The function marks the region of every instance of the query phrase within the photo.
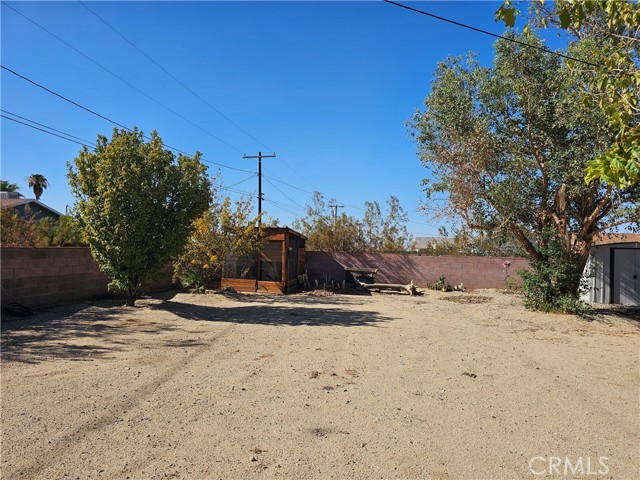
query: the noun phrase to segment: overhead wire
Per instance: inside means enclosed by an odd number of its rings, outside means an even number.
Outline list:
[[[258,144],[263,146],[269,150],[271,150],[269,147],[252,135],[238,124],[231,119],[221,111],[210,103],[187,85],[180,80],[173,74],[135,44],[103,18],[90,8],[84,3],[84,2],[80,1],[78,3],[86,9],[131,46],[161,70],[195,97],[214,111],[225,120]]]
[[[536,49],[543,52],[555,55],[559,57],[597,68],[604,68],[603,65],[590,62],[555,51],[554,51],[547,47],[530,44],[519,40],[501,35],[460,22],[434,14],[390,0],[382,0],[385,2],[407,10],[439,20],[448,23],[464,28],[496,38],[508,41],[526,47]],[[630,73],[622,70],[620,73],[630,75]]]
[[[65,132],[35,121],[28,118],[16,114],[5,109],[0,109],[0,111],[12,116],[39,126],[43,127],[57,133],[63,134],[69,137],[74,138],[80,141],[85,142],[84,144],[94,146],[96,145],[87,140]]]
[[[290,214],[294,216],[298,216],[298,213],[288,207],[283,206],[280,204],[271,200],[265,198],[264,201],[265,202],[272,205],[280,210]]]
[[[279,188],[268,179],[264,179],[271,185],[279,192],[290,201],[297,205],[301,208],[303,209],[305,208],[286,194]]]
[[[3,114],[0,114],[0,117],[11,121],[28,127],[48,134],[83,146],[87,146],[86,144],[72,139],[56,133],[38,127],[7,116]],[[88,145],[91,146],[96,146],[94,145]]]
[[[133,85],[58,36],[33,20],[6,3],[1,2],[6,6],[62,43],[136,91],[212,137],[218,141],[239,152],[241,150],[203,128]],[[202,101],[233,125],[262,146],[268,147],[239,126],[178,79],[147,54],[140,49],[98,15],[86,6],[83,2],[79,2],[82,6],[93,14],[143,55],[191,93]],[[3,69],[68,102],[111,123],[129,131],[133,130],[70,99],[22,75],[7,67],[2,66]],[[2,115],[2,117],[21,124],[81,145],[92,144],[81,138],[62,132],[66,137],[33,126]],[[269,178],[284,185],[309,194],[313,193],[273,177],[264,175],[265,179],[284,196],[293,203],[304,209],[300,204],[287,195],[269,180]],[[202,161],[225,168],[248,173],[252,173],[252,176],[237,183],[236,185],[247,181],[255,176],[255,172],[204,159]],[[282,162],[302,179],[310,183],[283,159]],[[188,156],[192,155],[177,148],[166,145],[170,149]],[[427,13],[389,1],[396,5],[428,15],[433,16]],[[364,212],[363,208],[345,204],[344,205]],[[83,143],[74,141],[67,136],[80,139]],[[275,201],[264,199],[268,202],[278,206]],[[413,224],[427,225],[419,222],[408,221]],[[51,127],[43,126],[49,130],[58,131]],[[230,187],[223,187],[227,190],[232,191]],[[39,123],[26,119],[32,123],[37,124]],[[237,193],[248,194],[239,191]],[[17,118],[22,118],[16,115]],[[533,45],[523,44],[529,46]]]
[[[219,137],[181,114],[153,97],[129,82],[109,69],[66,41],[8,4],[7,2],[2,1],[2,4],[6,6],[15,12],[65,45],[106,72],[147,98],[180,118],[184,121],[197,128],[221,143],[243,154],[242,150]]]
[[[257,175],[255,172],[254,174],[240,181],[228,186],[227,188],[231,188],[241,184],[256,177]]]
[[[245,129],[235,122],[174,75],[162,65],[148,54],[140,48],[122,33],[93,10],[87,6],[85,2],[79,1],[77,2],[93,15],[142,55],[172,79],[204,104],[214,111],[225,120],[258,144],[263,146],[268,150],[274,151],[264,143],[251,134]],[[280,158],[283,164],[301,179],[304,180],[307,184],[312,185],[309,181],[284,159]]]
[[[133,132],[134,130],[114,120],[91,109],[61,94],[56,92],[45,86],[21,74],[10,68],[0,64],[0,68],[1,68],[39,88],[69,103],[117,126],[130,132]],[[246,173],[257,173],[253,171],[232,166],[202,158],[201,161],[225,168]],[[181,149],[165,144],[164,146],[169,149],[187,156],[189,157],[193,157],[193,155]],[[152,138],[147,135],[143,135],[144,138],[149,139]]]

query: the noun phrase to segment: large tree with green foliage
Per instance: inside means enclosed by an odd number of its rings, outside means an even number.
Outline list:
[[[627,0],[558,0],[551,2],[544,0],[534,0],[526,3],[529,7],[526,13],[528,21],[524,29],[554,27],[564,29],[574,38],[568,51],[576,60],[567,60],[567,66],[588,73],[585,84],[573,93],[587,103],[601,108],[606,114],[608,121],[617,133],[611,145],[588,163],[585,180],[589,182],[597,180],[621,188],[640,181],[640,3]],[[507,26],[512,27],[517,16],[521,14],[517,7],[520,2],[506,0],[496,13],[496,19],[504,21]]]
[[[208,208],[211,198],[211,185],[198,152],[192,157],[180,155],[176,158],[173,153],[165,149],[162,140],[154,130],[149,141],[145,143],[142,132],[115,129],[110,140],[100,135],[94,150],[90,151],[85,147],[69,167],[68,176],[72,191],[77,200],[76,211],[82,224],[84,236],[98,265],[111,279],[110,288],[125,293],[128,305],[132,305],[142,292],[145,281],[153,279],[167,263],[181,252],[193,229],[193,221]]]
[[[604,230],[639,221],[640,207],[637,202],[640,184],[616,190],[611,185],[587,184],[583,181],[584,170],[589,162],[608,149],[616,134],[601,109],[588,107],[571,93],[584,87],[586,74],[570,69],[558,56],[503,40],[496,41],[493,67],[483,67],[473,58],[450,58],[439,65],[423,110],[416,112],[411,125],[422,161],[431,171],[431,178],[424,181],[427,200],[447,192],[445,203],[433,202],[432,208],[442,214],[462,218],[468,227],[498,235],[507,234],[518,241],[536,266],[541,266],[539,279],[545,288],[542,303],[552,303],[560,298],[577,299],[581,275],[594,237]],[[542,46],[538,38],[531,35],[517,39]]]

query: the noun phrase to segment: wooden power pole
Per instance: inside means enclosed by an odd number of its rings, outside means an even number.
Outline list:
[[[338,208],[344,208],[344,205],[334,204],[329,204],[328,207],[332,209],[333,209],[333,218],[334,230],[336,225],[337,219],[337,212]]]
[[[258,159],[258,222],[259,222],[258,226],[261,227],[262,223],[261,215],[262,211],[262,202],[263,198],[262,189],[262,158],[275,158],[277,154],[273,153],[272,155],[263,155],[260,151],[257,156],[253,156],[243,155],[243,159]],[[256,272],[255,291],[257,292],[259,289],[259,282],[261,279],[261,258],[262,254],[261,252],[257,255],[256,268]]]
[[[243,157],[245,159],[253,159],[258,158],[258,207],[259,225],[261,225],[262,202],[263,198],[262,189],[262,167],[261,169],[262,162],[262,158],[275,158],[277,154],[273,153],[272,155],[263,155],[260,151],[257,156],[249,156],[245,154]]]

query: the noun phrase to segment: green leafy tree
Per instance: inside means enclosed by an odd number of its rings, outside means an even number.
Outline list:
[[[322,193],[315,191],[311,206],[307,204],[307,215],[294,221],[293,226],[307,237],[306,248],[310,250],[333,252],[337,251],[356,252],[366,251],[366,242],[364,238],[361,223],[355,218],[344,213],[335,216],[333,212],[325,201]],[[335,199],[330,199],[329,204],[335,204]]]
[[[36,247],[45,246],[41,236],[38,231],[36,222],[32,218],[21,218],[16,210],[7,208],[0,211],[0,244],[4,247]]]
[[[31,174],[27,179],[29,187],[33,190],[37,202],[39,200],[44,190],[44,189],[48,188],[49,184],[48,180],[41,174]]]
[[[568,52],[575,58],[584,62],[568,60],[567,65],[573,69],[588,72],[587,81],[576,93],[587,103],[601,108],[606,114],[608,121],[617,133],[609,148],[588,162],[585,180],[591,182],[596,180],[621,188],[640,182],[640,45],[640,3],[624,0],[557,0],[553,2],[542,0],[534,0],[528,4],[526,32],[531,31],[531,27],[538,28],[554,27],[564,29],[574,38]],[[496,12],[496,18],[511,28],[520,12],[517,2],[506,0]]]
[[[391,196],[386,202],[387,208],[386,215],[384,215],[378,202],[365,202],[365,213],[362,220],[363,235],[366,243],[365,250],[372,252],[395,253],[405,252],[410,248],[412,241],[412,237],[408,232],[406,225],[408,219],[408,215],[401,205],[397,197]]]
[[[145,281],[153,279],[168,262],[180,254],[193,229],[193,221],[208,208],[211,198],[211,185],[198,152],[192,157],[180,155],[176,157],[164,147],[161,139],[154,130],[148,143],[144,141],[142,132],[115,129],[111,139],[99,135],[95,150],[90,151],[85,147],[69,167],[68,176],[73,194],[77,200],[75,207],[83,229],[83,235],[100,267],[111,279],[110,288],[125,294],[127,305],[132,306],[142,292]]]
[[[195,292],[204,292],[207,282],[220,277],[227,261],[234,259],[246,259],[255,256],[261,249],[265,240],[264,229],[256,227],[258,217],[252,218],[252,207],[250,198],[243,198],[233,203],[228,196],[221,201],[216,194],[212,205],[202,216],[195,220],[192,236],[187,243],[183,252],[177,259],[174,265],[174,279],[180,279],[184,285],[193,287]]]
[[[75,219],[69,216],[62,216],[58,219],[47,217],[36,220],[34,212],[27,206],[24,211],[24,215],[20,216],[15,209],[2,209],[0,230],[1,234],[1,245],[8,247],[42,247],[65,246],[82,246],[86,245],[83,241],[80,227]]]
[[[0,191],[5,192],[18,192],[19,188],[18,184],[13,183],[8,182],[10,181],[5,180],[0,180]]]
[[[323,196],[320,192],[315,192],[312,205],[307,205],[307,215],[294,221],[294,227],[307,237],[307,249],[331,252],[337,251],[352,252],[404,252],[410,248],[412,239],[406,228],[408,217],[397,198],[392,195],[387,202],[387,211],[383,212],[378,202],[365,202],[365,211],[362,220],[342,212],[339,216],[328,206],[337,202],[333,199],[326,203]]]
[[[50,217],[43,218],[35,223],[35,227],[39,237],[39,243],[43,246],[53,247],[76,246],[87,246],[82,237],[82,230],[77,220],[73,216],[62,216],[58,219],[54,219]]]
[[[639,184],[616,190],[610,185],[584,183],[583,172],[589,162],[608,148],[616,135],[601,109],[589,108],[570,93],[584,87],[585,75],[568,67],[555,55],[500,39],[495,45],[494,66],[489,68],[480,66],[474,58],[449,58],[438,66],[424,110],[416,113],[410,125],[423,162],[432,172],[432,178],[424,181],[427,202],[441,215],[462,219],[467,227],[494,235],[510,235],[536,264],[550,265],[561,244],[564,257],[571,259],[571,271],[583,271],[594,236],[603,231],[640,220]],[[557,272],[554,278],[567,281],[556,288],[569,298],[578,299],[579,283],[573,273]],[[539,39],[529,34],[525,41],[541,46]],[[433,197],[446,193],[444,202],[429,202]],[[567,268],[567,262],[555,262],[558,268]],[[547,248],[552,238],[554,249]]]

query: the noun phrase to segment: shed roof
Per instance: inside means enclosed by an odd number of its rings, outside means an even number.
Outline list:
[[[305,240],[307,239],[307,237],[296,231],[288,227],[265,227],[265,232],[266,230],[267,234],[272,234],[283,233],[287,232],[294,235],[299,237]]]
[[[593,244],[594,246],[603,245],[622,243],[640,243],[640,234],[626,233],[614,233],[608,234],[601,234],[594,240]]]

